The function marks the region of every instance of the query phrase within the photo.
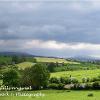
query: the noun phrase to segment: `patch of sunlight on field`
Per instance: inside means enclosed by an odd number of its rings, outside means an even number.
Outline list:
[[[61,58],[63,59],[59,58],[52,58],[40,57],[36,57],[34,58],[38,61],[36,62],[51,62],[56,63],[56,62],[60,63],[64,63],[77,64],[81,64],[77,62],[67,61],[68,60]]]
[[[86,70],[72,71],[67,71],[59,72],[51,73],[51,77],[69,77],[71,74],[71,76],[77,78],[80,82],[81,80],[81,79],[85,77],[92,78],[100,75],[100,70],[98,69],[94,70]]]
[[[35,63],[29,62],[25,62],[17,64],[18,68],[20,69],[24,69],[28,67],[32,67]]]
[[[0,85],[2,85],[3,84],[3,80],[0,80]]]

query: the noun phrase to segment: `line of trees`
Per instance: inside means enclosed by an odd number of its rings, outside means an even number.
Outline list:
[[[92,78],[91,79],[87,78],[84,78],[84,82],[82,78],[82,82],[79,82],[76,78],[68,77],[62,77],[58,78],[54,77],[50,78],[48,88],[53,89],[59,89],[57,90],[62,89],[66,89],[81,90],[85,90],[94,89],[98,90],[96,89],[100,90],[100,76]]]
[[[27,61],[27,62],[31,62],[36,63],[36,59],[32,57],[28,57],[20,56],[0,56],[0,67],[7,66],[9,65],[16,64]]]

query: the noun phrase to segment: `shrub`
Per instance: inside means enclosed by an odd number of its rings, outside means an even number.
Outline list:
[[[51,89],[55,89],[60,90],[64,89],[64,84],[60,83],[61,84],[52,83],[48,85],[48,88]]]
[[[86,91],[87,90],[92,89],[92,84],[86,83],[85,86]]]
[[[87,82],[91,81],[90,80],[90,78],[87,78]]]
[[[52,83],[58,83],[56,84],[60,83],[60,79],[55,77],[51,77],[53,78],[50,78],[49,82]]]
[[[92,85],[93,89],[100,89],[100,82],[94,82]]]
[[[56,67],[58,66],[54,63],[50,63],[47,67],[47,68],[49,71],[50,72],[54,72],[55,70],[54,71],[55,67]]]
[[[65,78],[65,84],[71,84],[71,78]]]
[[[0,80],[3,79],[3,76],[4,75],[0,74]]]
[[[59,91],[60,90],[64,89],[64,84],[60,83],[58,86]]]
[[[52,83],[48,85],[48,88],[51,89],[58,89],[59,85],[60,84]]]
[[[95,77],[91,79],[91,83],[92,82],[100,81],[100,78],[99,77]]]
[[[78,80],[75,78],[69,77],[71,78],[65,78],[65,84],[73,84],[71,83],[75,84],[73,83],[78,83]]]
[[[92,94],[94,93],[90,93],[86,96],[91,97],[95,96]]]
[[[78,80],[76,78],[72,78],[71,81],[71,83],[78,83]]]
[[[66,83],[67,78],[65,77],[60,77],[60,82],[64,84]]]
[[[53,83],[58,83],[67,84],[78,83],[78,80],[75,78],[68,77],[64,77],[56,78],[54,77],[50,79],[50,82]]]
[[[86,83],[90,81],[90,78],[82,78],[82,83]]]

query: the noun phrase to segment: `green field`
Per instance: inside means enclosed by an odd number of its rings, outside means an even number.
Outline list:
[[[32,96],[29,96],[25,97],[27,96],[3,96],[5,97],[0,96],[0,100],[100,100],[100,91],[74,91],[60,90],[44,90],[42,91],[36,91],[32,92],[34,91],[28,92],[29,91],[25,92],[20,92],[21,93],[27,93],[31,94],[29,93],[34,94],[42,92],[40,93],[43,94],[45,95],[43,96],[38,97],[34,96],[36,97]],[[15,95],[17,94],[15,93],[19,93],[17,92],[13,92],[9,92],[9,95],[11,95],[11,93],[13,93]],[[93,97],[89,97],[88,94],[89,94],[92,93],[93,95]],[[1,95],[3,92],[0,92]]]
[[[2,85],[3,81],[1,79],[0,81],[0,85]]]
[[[24,69],[30,67],[31,67],[36,63],[28,62],[25,62],[17,64],[18,68],[20,69]]]
[[[0,63],[10,63],[12,61],[12,57],[6,57],[8,56],[4,57],[6,56],[0,56]]]
[[[67,61],[66,59],[56,58],[52,58],[40,57],[35,57],[36,61],[39,62],[47,62],[51,63],[50,62],[56,63],[56,62],[61,63],[65,63],[76,64],[80,64],[77,62]]]
[[[100,70],[98,69],[95,70],[85,70],[71,71],[65,71],[61,72],[51,73],[51,77],[59,77],[57,78],[62,77],[67,77],[65,76],[69,77],[71,74],[71,76],[77,78],[80,82],[82,78],[86,77],[91,78],[96,77],[100,75]]]

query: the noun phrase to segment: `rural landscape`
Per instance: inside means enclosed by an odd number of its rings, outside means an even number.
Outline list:
[[[12,92],[14,96],[9,96],[5,95],[6,96],[0,96],[0,99],[5,100],[13,100],[11,99],[17,100],[19,99],[20,100],[24,99],[27,100],[27,99],[32,100],[49,100],[53,99],[64,100],[66,99],[71,100],[98,100],[100,92],[100,65],[99,60],[92,59],[88,60],[88,59],[84,61],[82,60],[83,58],[79,60],[74,58],[61,58],[53,57],[35,56],[25,53],[7,52],[1,52],[0,55],[0,84],[1,88],[0,89],[0,93],[4,93],[3,95],[7,93],[10,95]],[[18,96],[16,96],[17,91],[18,92],[24,93],[28,94],[31,93],[41,93],[45,96],[39,96],[41,97],[36,96],[32,96],[28,95],[27,98],[25,97],[27,96],[21,96],[21,94]],[[29,89],[25,89],[25,86],[26,87],[30,87],[31,85],[31,90]],[[23,90],[17,90],[20,88],[24,88]]]
[[[100,100],[100,0],[0,0],[0,100]]]

